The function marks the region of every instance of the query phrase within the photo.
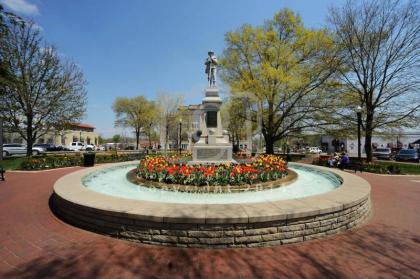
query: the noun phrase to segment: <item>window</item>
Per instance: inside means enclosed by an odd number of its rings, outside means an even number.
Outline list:
[[[192,122],[192,128],[195,129],[199,129],[199,122]]]

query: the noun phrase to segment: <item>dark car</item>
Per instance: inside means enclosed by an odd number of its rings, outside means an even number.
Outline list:
[[[57,146],[53,144],[45,143],[40,143],[32,145],[35,147],[39,147],[43,148],[47,151],[63,151],[63,148],[61,146]]]
[[[419,155],[419,151],[416,149],[402,149],[398,154],[396,157],[396,160],[399,161],[405,161],[420,162]]]

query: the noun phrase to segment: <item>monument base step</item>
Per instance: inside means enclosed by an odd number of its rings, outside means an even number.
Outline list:
[[[233,160],[227,161],[208,161],[210,160],[202,161],[190,161],[189,160],[188,165],[214,165],[231,164],[238,164],[238,162],[232,159]]]

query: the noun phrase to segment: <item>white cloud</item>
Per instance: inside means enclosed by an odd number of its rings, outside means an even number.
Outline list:
[[[34,23],[32,27],[36,30],[40,31],[38,32],[43,32],[44,28],[43,30],[43,27],[35,23]]]
[[[27,2],[27,0],[2,0],[3,4],[15,12],[16,12],[28,15],[35,15],[39,14],[39,10],[37,6],[34,4]]]

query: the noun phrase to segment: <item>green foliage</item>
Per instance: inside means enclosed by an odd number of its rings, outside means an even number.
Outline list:
[[[47,156],[45,157],[28,158],[21,163],[20,168],[24,170],[35,170],[50,169],[63,167],[78,166],[82,164],[82,156]]]
[[[11,169],[10,167],[14,166],[13,170],[14,169],[31,170],[37,170],[50,169],[64,167],[79,166],[83,165],[83,156],[78,155],[50,156],[27,158],[22,158],[14,159],[16,164],[10,165],[7,169]],[[95,157],[95,163],[111,163],[129,161],[135,160],[139,160],[145,156],[140,153],[122,153],[118,154],[114,153],[97,153]]]
[[[114,136],[113,134],[112,141],[114,143],[119,143],[121,140],[121,135],[117,134],[115,134]]]
[[[20,168],[20,166],[25,159],[26,161],[26,158],[22,157],[13,157],[11,158],[6,158],[1,161],[0,162],[0,167],[6,170],[15,170]]]
[[[142,131],[148,135],[150,141],[152,136],[152,132],[154,127],[158,119],[158,115],[159,111],[157,107],[153,101],[149,101],[144,96],[138,96],[133,98],[119,97],[115,100],[112,107],[116,115],[117,120],[115,122],[115,126],[128,127],[133,129],[136,135],[137,147],[139,143],[140,132]]]
[[[228,32],[225,37],[227,46],[221,59],[223,79],[230,87],[235,97],[239,97],[248,102],[250,116],[246,117],[261,126],[266,143],[268,153],[272,153],[274,142],[292,133],[299,133],[304,129],[312,129],[327,122],[327,112],[334,108],[334,91],[339,85],[335,80],[334,76],[339,65],[335,58],[332,40],[326,30],[317,30],[305,28],[300,17],[288,9],[284,9],[275,15],[273,19],[266,21],[265,25],[256,27],[245,25],[235,32]]]
[[[411,164],[407,163],[391,162],[393,161],[387,162],[380,161],[382,162],[374,161],[376,162],[363,163],[363,171],[368,172],[382,174],[390,174],[413,175],[420,175],[420,165],[415,163]],[[323,156],[313,161],[313,165],[328,166],[328,162],[329,156]],[[357,158],[350,158],[351,162],[357,160]]]

